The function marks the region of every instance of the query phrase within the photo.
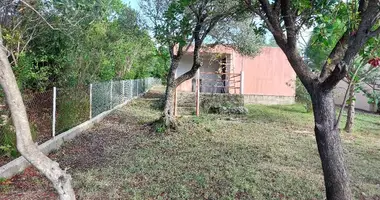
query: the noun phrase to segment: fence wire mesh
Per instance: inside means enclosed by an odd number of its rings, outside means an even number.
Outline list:
[[[113,82],[112,83],[112,99],[111,103],[112,107],[110,108],[112,108],[118,105],[123,103],[124,98],[123,89],[124,85],[124,81],[115,81]]]
[[[23,98],[27,113],[33,138],[35,142],[40,143],[47,141],[51,138],[52,124],[51,120],[53,115],[52,113],[53,109],[53,90],[42,92],[35,92],[27,91],[23,93]]]
[[[57,88],[56,97],[56,117],[55,134],[57,135],[90,119],[90,92],[88,86],[80,86],[72,88]]]
[[[53,134],[58,135],[106,111],[110,110],[116,106],[133,99],[141,95],[155,85],[161,84],[161,79],[147,78],[146,79],[128,80],[96,83],[69,88],[56,88],[44,92],[28,91],[23,91],[23,99],[30,124],[33,140],[39,144],[47,141],[53,137]],[[11,115],[3,99],[0,98],[0,146],[10,143],[16,150],[16,141],[14,129],[11,124]],[[1,159],[5,157],[0,153],[0,167],[13,159]]]
[[[109,82],[104,82],[102,83],[96,83],[92,84],[92,103],[91,108],[92,112],[92,116],[95,116],[105,111],[109,110],[111,106],[110,101],[111,103],[111,83]]]
[[[144,79],[127,80],[107,82],[96,83],[92,84],[92,107],[91,105],[92,117],[93,117],[101,113],[111,109],[116,106],[121,104],[126,101],[138,96],[139,96],[155,85],[160,84],[160,79],[150,78]]]
[[[124,82],[124,96],[125,100],[130,100],[132,99],[134,95],[132,94],[134,94],[133,91],[133,80],[127,80],[125,81]]]

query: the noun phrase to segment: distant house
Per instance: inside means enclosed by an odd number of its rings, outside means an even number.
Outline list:
[[[244,94],[244,104],[291,104],[295,103],[295,85],[296,75],[285,55],[279,47],[266,47],[262,48],[260,53],[254,57],[244,56],[232,48],[220,45],[211,48],[203,49],[200,54],[202,61],[202,66],[200,69],[200,93],[217,93]],[[193,63],[193,49],[189,48],[185,53],[176,72],[177,77],[183,74],[189,70]],[[195,92],[195,80],[189,80],[181,84],[177,89],[178,92]]]
[[[361,110],[369,112],[378,112],[378,105],[369,103],[369,100],[365,94],[361,91],[360,91],[356,93],[355,100],[355,108]],[[334,100],[336,105],[342,105],[346,91],[348,87],[348,83],[343,80],[339,82],[334,91]],[[376,84],[371,87],[367,85],[363,84],[362,87],[369,92],[373,92],[373,90],[377,90],[377,93],[380,89],[380,84]]]

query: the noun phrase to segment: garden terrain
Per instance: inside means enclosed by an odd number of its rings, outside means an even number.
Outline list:
[[[53,159],[59,162],[62,168],[66,168],[73,178],[75,192],[79,199],[324,199],[324,187],[322,171],[313,131],[313,113],[307,113],[302,105],[276,106],[249,105],[249,115],[235,116],[203,114],[199,117],[185,116],[179,119],[179,131],[168,134],[164,133],[152,123],[159,118],[161,112],[157,105],[162,94],[162,88],[157,88],[143,97],[112,113],[100,123],[65,145],[60,150],[49,155]],[[353,134],[341,133],[346,161],[351,177],[351,185],[355,199],[380,200],[380,116],[359,112]],[[22,173],[8,180],[0,180],[0,199],[57,199],[55,191],[48,181],[39,174],[34,168],[30,167]]]

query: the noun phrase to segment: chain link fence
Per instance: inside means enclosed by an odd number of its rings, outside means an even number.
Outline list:
[[[54,88],[45,92],[23,91],[23,98],[29,120],[33,141],[41,144],[49,140],[53,137],[62,133],[102,113],[142,95],[153,86],[161,84],[161,80],[154,78],[145,78],[147,79],[125,80],[94,83],[89,85],[85,85],[67,88]],[[4,98],[0,96],[0,146],[4,147],[0,151],[0,167],[19,155],[16,148],[16,138],[15,131],[11,122],[11,116],[5,103]]]
[[[141,95],[151,88],[153,86],[161,83],[161,79],[149,78],[144,79],[126,80],[119,81],[115,81],[94,83],[90,85],[91,99],[91,116],[93,117],[101,113],[111,109],[114,107]]]
[[[35,142],[41,143],[46,141],[51,138],[52,124],[51,122],[53,110],[53,90],[48,90],[48,91],[36,93],[28,91],[24,92],[23,97],[30,125],[32,136]],[[10,117],[9,115],[9,120],[11,120]]]
[[[117,81],[101,82],[69,88],[55,88],[51,90],[43,92],[24,92],[23,96],[25,105],[30,123],[34,141],[40,144],[59,134],[64,132],[100,114],[141,95],[155,85],[161,84],[161,80],[154,78],[144,78],[146,79],[125,80]]]
[[[79,86],[71,88],[56,88],[56,96],[55,103],[56,107],[55,112],[55,125],[52,121],[55,131],[53,128],[53,134],[57,135],[88,120],[90,115],[90,91],[88,86]]]

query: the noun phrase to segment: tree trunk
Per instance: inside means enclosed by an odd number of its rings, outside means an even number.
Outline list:
[[[346,124],[344,130],[349,133],[351,133],[354,124],[355,112],[355,85],[353,82],[351,86],[349,89],[349,97],[348,102],[349,100],[348,106],[347,117]]]
[[[318,87],[314,87],[312,91],[312,99],[315,122],[315,132],[318,149],[323,169],[326,193],[327,200],[351,200],[351,191],[349,185],[349,180],[347,170],[345,166],[341,141],[339,134],[339,129],[335,127],[336,119],[335,107],[332,90],[322,90]]]
[[[61,200],[70,200],[75,199],[75,194],[71,184],[71,176],[67,174],[64,170],[60,169],[59,164],[51,160],[38,149],[37,145],[33,142],[25,107],[17,83],[6,54],[2,48],[0,48],[0,83],[4,91],[7,103],[12,115],[13,124],[16,130],[17,148],[21,155],[33,165],[51,181]]]
[[[167,83],[165,97],[164,116],[163,115],[164,121],[164,125],[165,123],[166,128],[170,129],[172,128],[176,129],[176,125],[174,113],[174,96],[175,90],[177,86],[175,84],[175,77],[176,69],[177,69],[179,65],[179,61],[175,59],[172,59],[171,65],[169,71],[167,79]]]

